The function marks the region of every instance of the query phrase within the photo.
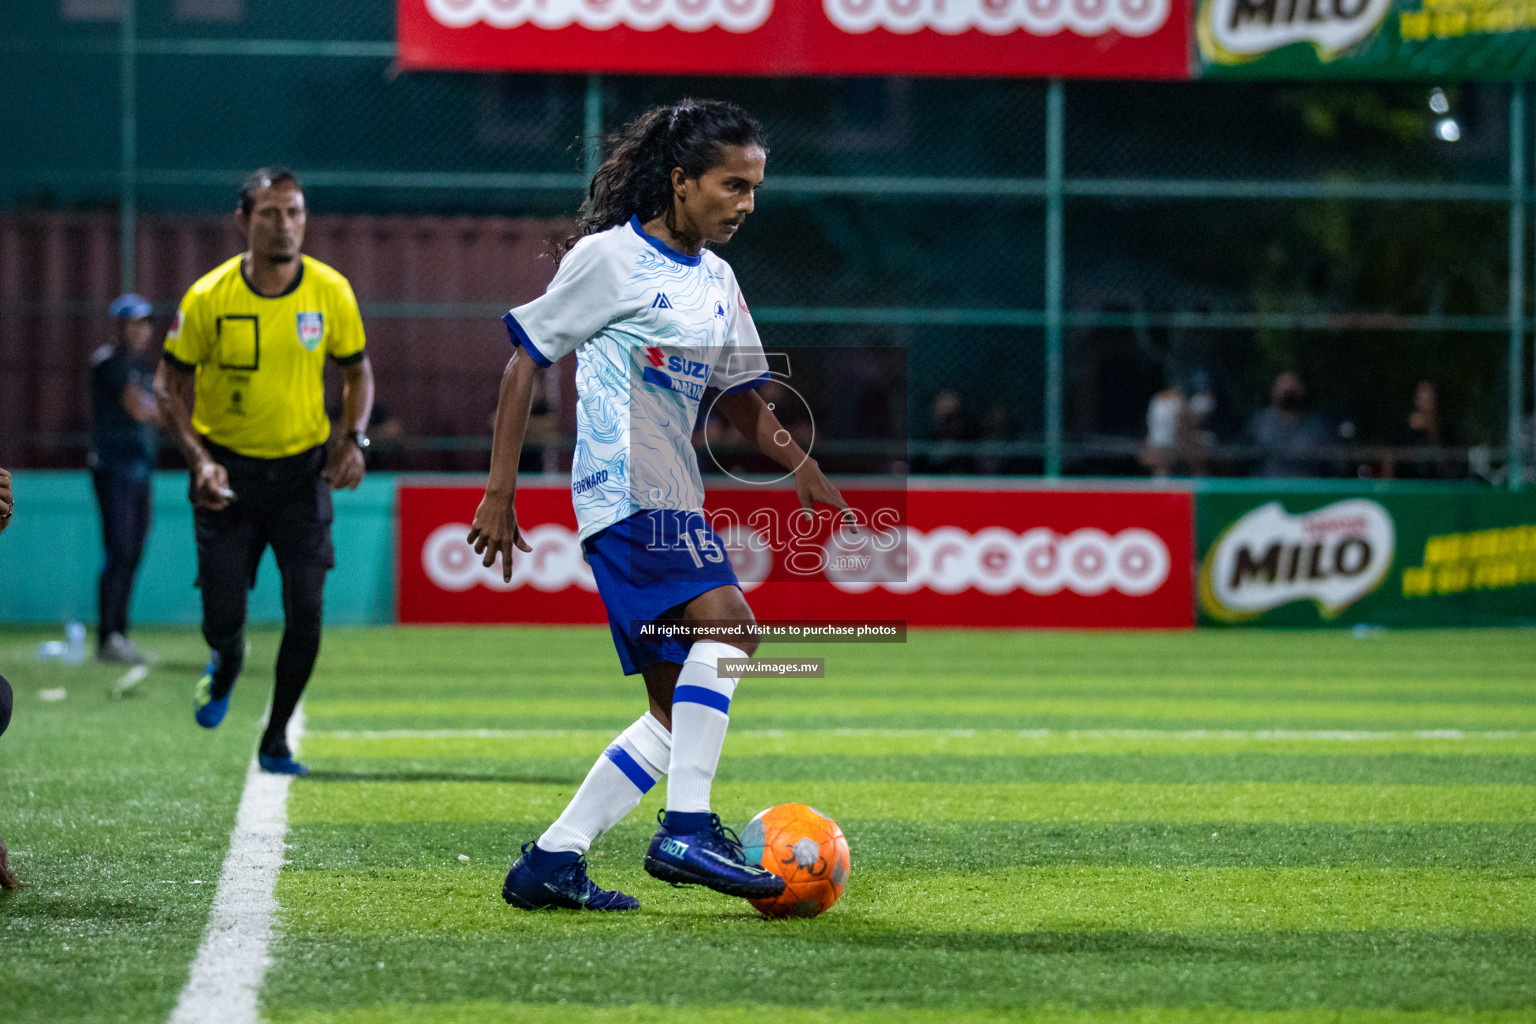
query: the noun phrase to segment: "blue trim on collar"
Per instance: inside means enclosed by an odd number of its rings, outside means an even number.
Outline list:
[[[702,253],[697,256],[691,256],[681,253],[657,238],[647,233],[643,228],[637,215],[632,215],[629,224],[637,234],[660,253],[676,262],[688,266],[698,266],[702,260]]]
[[[536,364],[546,368],[552,365],[551,361],[544,356],[535,346],[530,337],[511,311],[501,317],[507,329],[513,346],[522,346]]]

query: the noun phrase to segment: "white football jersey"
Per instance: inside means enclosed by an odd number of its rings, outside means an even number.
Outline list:
[[[548,366],[573,351],[577,353],[578,437],[572,468],[572,492],[581,540],[643,509],[702,510],[704,491],[691,438],[706,385],[728,393],[757,387],[771,379],[759,337],[729,264],[705,248],[699,257],[684,255],[644,232],[636,217],[628,223],[580,239],[563,259],[545,294],[503,316],[513,341],[541,366]]]

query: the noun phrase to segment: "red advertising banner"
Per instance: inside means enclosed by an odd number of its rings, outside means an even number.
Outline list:
[[[1190,77],[1190,3],[1186,0],[398,0],[398,62],[407,69],[751,75],[758,76],[881,74],[910,75],[1185,79]]]
[[[874,531],[855,569],[840,566],[825,529],[806,535],[771,536],[796,508],[792,492],[714,488],[706,510],[727,548],[758,619],[847,620],[904,620],[911,626],[1161,628],[1194,626],[1192,497],[1169,491],[979,490],[914,489],[906,492],[843,488],[854,509],[897,508],[892,529]],[[516,556],[512,584],[504,583],[500,567],[485,569],[464,539],[482,492],[477,486],[400,486],[398,505],[398,616],[401,623],[604,623],[607,617],[576,538],[576,523],[568,488],[523,487],[518,494],[518,517],[533,552]],[[813,576],[792,571],[791,561],[819,567]],[[879,544],[882,536],[901,538],[901,544]]]

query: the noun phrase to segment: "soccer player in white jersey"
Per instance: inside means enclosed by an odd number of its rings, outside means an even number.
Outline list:
[[[624,673],[643,675],[651,707],[601,755],[563,813],[535,842],[526,844],[502,887],[505,901],[518,908],[634,909],[634,897],[599,887],[586,876],[585,854],[593,840],[627,815],[662,775],[669,774],[666,807],[644,862],[649,874],[675,884],[701,884],[728,895],[755,898],[781,893],[783,880],[743,859],[740,843],[711,811],[710,794],[738,678],[719,672],[719,662],[753,655],[757,643],[739,627],[754,621],[722,544],[701,512],[705,494],[690,439],[706,386],[721,392],[714,409],[792,475],[803,509],[825,504],[851,519],[848,505],[754,390],[770,379],[760,340],[730,267],[708,247],[729,242],[754,207],[754,193],[764,176],[767,149],[759,123],[729,102],[685,100],[673,106],[652,108],[613,137],[546,294],[504,316],[515,350],[502,376],[487,489],[468,537],[488,567],[501,555],[504,578],[511,580],[513,548],[529,551],[514,514],[516,474],[536,368],[577,353],[578,439],[572,467],[572,492],[582,546],[609,615],[610,628]],[[640,641],[641,626],[668,619],[691,626],[688,640]]]

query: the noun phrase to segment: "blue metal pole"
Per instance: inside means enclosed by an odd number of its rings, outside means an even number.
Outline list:
[[[1525,233],[1526,87],[1523,82],[1512,86],[1510,109],[1510,200],[1508,403],[1507,409],[1508,485],[1511,490],[1519,490],[1523,484],[1524,458],[1521,433],[1523,407],[1524,283]]]
[[[1064,90],[1061,80],[1052,80],[1048,87],[1046,111],[1046,166],[1045,341],[1045,477],[1058,478],[1062,473],[1063,418],[1063,294],[1064,260]]]

